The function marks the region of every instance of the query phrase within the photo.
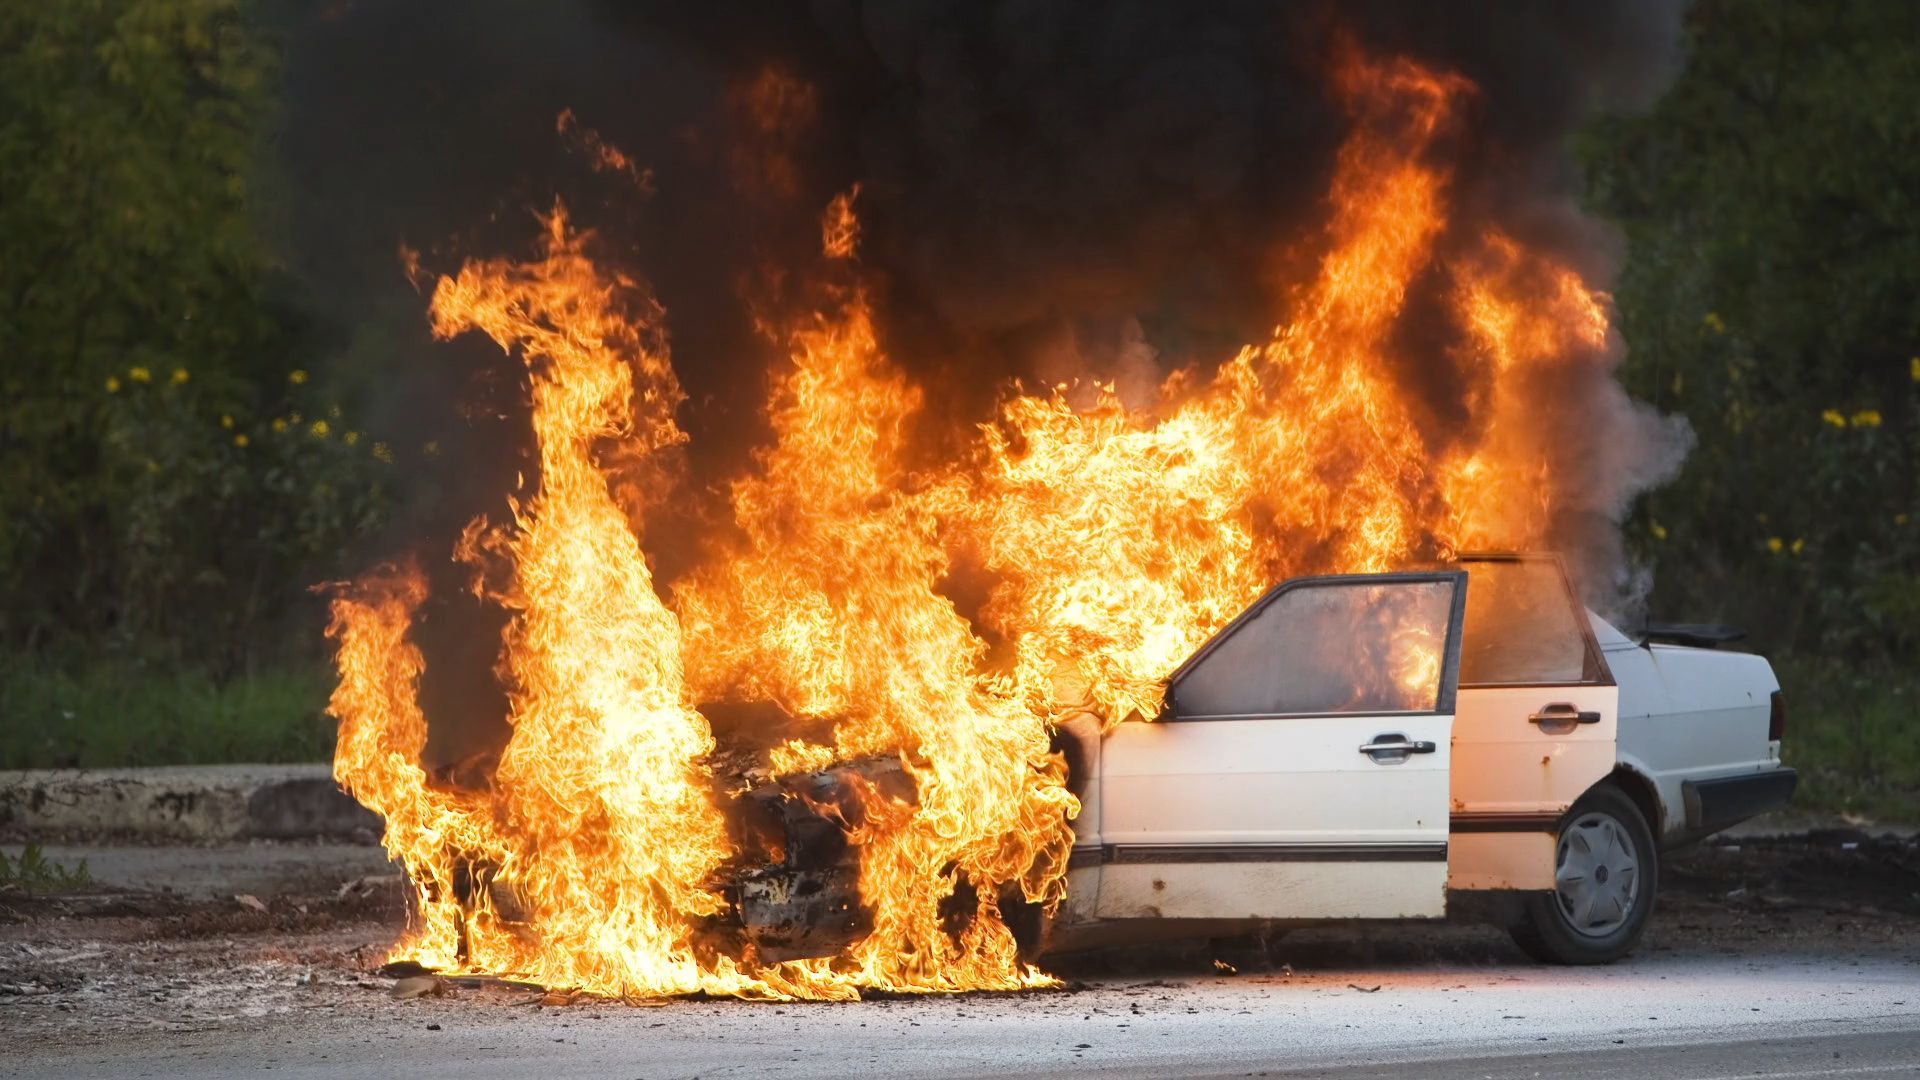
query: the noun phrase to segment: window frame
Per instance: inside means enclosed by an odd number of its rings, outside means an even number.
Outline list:
[[[1160,720],[1176,723],[1224,722],[1264,719],[1314,719],[1321,718],[1450,716],[1456,711],[1462,635],[1468,578],[1465,570],[1440,570],[1326,575],[1289,579],[1268,590],[1217,632],[1166,678]],[[1309,588],[1396,584],[1449,584],[1453,587],[1448,606],[1448,624],[1444,641],[1439,690],[1433,708],[1420,710],[1275,712],[1193,715],[1182,715],[1177,708],[1176,685],[1223,642],[1288,592]]]
[[[1455,557],[1454,564],[1463,566],[1468,563],[1511,563],[1532,562],[1549,564],[1554,568],[1564,597],[1578,627],[1586,654],[1583,670],[1590,669],[1598,673],[1591,677],[1584,676],[1578,680],[1460,683],[1459,689],[1514,689],[1575,686],[1610,687],[1617,685],[1595,635],[1590,614],[1573,589],[1563,561],[1557,554],[1542,552],[1462,552]]]

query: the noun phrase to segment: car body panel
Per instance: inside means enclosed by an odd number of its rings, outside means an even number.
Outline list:
[[[1464,670],[1454,730],[1449,888],[1457,889],[1548,889],[1553,887],[1553,834],[1562,816],[1584,793],[1614,770],[1619,692],[1559,560],[1549,555],[1500,554],[1464,554],[1459,559],[1469,574]]]
[[[1444,915],[1450,716],[1429,715],[1121,724],[1105,741],[1101,833],[1104,863],[1097,910],[1100,917],[1261,918],[1341,916],[1412,917]],[[1433,742],[1437,749],[1391,765],[1377,764],[1357,747],[1387,733]]]
[[[1668,844],[1698,838],[1701,827],[1688,821],[1684,786],[1687,782],[1758,773],[1781,768],[1779,743],[1767,739],[1772,695],[1779,687],[1768,663],[1759,656],[1679,646],[1637,645],[1619,634],[1620,641],[1602,647],[1621,687],[1619,761],[1650,779],[1657,790],[1662,816],[1656,830]]]
[[[1552,836],[1561,817],[1581,795],[1615,770],[1617,688],[1611,685],[1462,688],[1457,708],[1453,759],[1449,888],[1458,889],[1549,889],[1553,883]],[[1560,704],[1600,718],[1592,723],[1533,722],[1530,717]]]
[[[1444,915],[1452,713],[1465,575],[1443,572],[1311,579],[1278,586],[1213,640],[1170,679],[1168,719],[1118,724],[1100,749],[1099,836],[1103,862],[1096,912],[1100,918],[1252,919],[1320,916],[1427,917]],[[1429,648],[1436,667],[1420,675],[1417,692],[1393,683],[1400,659]],[[1288,641],[1303,651],[1326,650],[1312,665],[1297,668],[1273,643]],[[1425,707],[1377,708],[1405,694]],[[1376,747],[1405,743],[1420,749],[1396,754]],[[1328,636],[1328,627],[1348,627],[1352,641]]]

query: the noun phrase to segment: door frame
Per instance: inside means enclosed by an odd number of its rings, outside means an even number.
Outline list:
[[[1212,636],[1165,678],[1167,688],[1156,722],[1192,723],[1252,719],[1290,719],[1363,715],[1349,712],[1295,712],[1178,716],[1175,707],[1175,683],[1245,624],[1290,590],[1348,585],[1452,582],[1455,586],[1450,604],[1447,635],[1443,642],[1439,692],[1433,709],[1404,710],[1363,714],[1384,717],[1451,715],[1456,704],[1468,578],[1465,570],[1435,570],[1321,575],[1289,579],[1270,588]]]

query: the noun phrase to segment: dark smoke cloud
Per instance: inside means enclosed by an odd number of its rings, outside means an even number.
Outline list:
[[[973,411],[1001,374],[1057,376],[1065,354],[1138,358],[1142,344],[1169,362],[1205,361],[1265,333],[1281,315],[1282,286],[1310,264],[1318,201],[1345,121],[1323,89],[1337,34],[1461,72],[1481,87],[1458,195],[1469,210],[1591,265],[1606,249],[1564,203],[1574,184],[1561,144],[1588,109],[1643,100],[1661,85],[1674,57],[1676,3],[1311,3],[817,0],[698,4],[606,0],[357,2],[292,10],[282,17],[288,53],[285,159],[298,182],[293,246],[335,314],[349,319],[395,291],[395,241],[460,249],[521,240],[556,191],[586,200],[582,216],[610,231],[666,303],[695,414],[754,407],[767,354],[749,332],[740,299],[741,284],[768,264],[800,265],[817,239],[811,215],[834,194],[859,181],[868,264],[885,282],[884,327],[898,359],[953,383],[937,399]],[[655,171],[657,194],[580,189],[581,166],[552,131],[564,107]],[[770,68],[817,90],[814,107],[767,134],[740,120],[739,91]],[[781,191],[752,190],[739,165],[756,138],[790,173]]]
[[[1478,3],[982,0],[770,0],[692,4],[679,0],[337,0],[317,6],[287,2],[270,10],[285,47],[287,100],[278,152],[293,187],[285,227],[293,262],[322,318],[354,329],[343,376],[367,384],[401,446],[437,443],[442,453],[409,462],[424,487],[402,529],[444,543],[472,513],[495,513],[524,460],[523,374],[482,344],[428,348],[422,307],[398,271],[397,243],[424,248],[428,269],[451,269],[460,255],[523,252],[557,193],[604,236],[602,249],[651,282],[668,313],[676,367],[689,393],[691,502],[718,488],[761,437],[765,382],[780,353],[752,331],[747,302],[779,302],[781,273],[805,269],[820,240],[815,215],[832,196],[859,182],[864,264],[879,284],[881,329],[891,354],[929,388],[938,430],[965,437],[1009,375],[1040,383],[1096,372],[1137,391],[1174,365],[1216,363],[1284,318],[1285,286],[1311,271],[1333,152],[1348,125],[1326,90],[1328,61],[1343,37],[1371,50],[1411,54],[1477,83],[1454,197],[1469,230],[1493,223],[1605,280],[1614,250],[1575,209],[1565,137],[1588,111],[1649,101],[1672,71],[1679,25],[1677,2]],[[1609,386],[1572,389],[1615,418],[1597,426],[1649,442],[1644,454],[1595,445],[1597,467],[1657,476],[1672,436]],[[1465,407],[1437,328],[1404,377],[1425,399],[1439,440]],[[553,128],[563,108],[651,171],[650,191],[587,167]],[[1432,293],[1412,297],[1409,341],[1440,322]],[[690,555],[661,544],[665,576]],[[797,93],[753,96],[773,81]]]
[[[1092,5],[1051,0],[915,3],[824,0],[815,4],[604,5],[649,41],[666,32],[733,80],[773,63],[822,88],[821,137],[802,188],[814,203],[857,179],[871,226],[867,260],[888,276],[887,329],[899,355],[953,380],[943,399],[972,410],[1001,373],[1052,376],[1064,340],[1102,360],[1123,356],[1137,319],[1148,345],[1171,362],[1206,361],[1264,334],[1280,316],[1281,286],[1301,276],[1333,151],[1347,125],[1324,91],[1329,56],[1344,33],[1369,49],[1410,54],[1469,76],[1481,88],[1459,196],[1479,220],[1495,219],[1588,265],[1600,245],[1578,219],[1545,204],[1574,190],[1561,143],[1587,109],[1644,99],[1666,78],[1678,25],[1676,4],[1169,3],[1154,1]]]

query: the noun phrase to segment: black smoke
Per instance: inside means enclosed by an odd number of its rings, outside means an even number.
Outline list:
[[[1347,119],[1328,91],[1328,66],[1342,43],[1421,59],[1478,85],[1459,143],[1455,203],[1470,226],[1494,224],[1605,280],[1613,247],[1577,211],[1567,138],[1586,114],[1651,100],[1676,63],[1680,4],[1666,0],[1567,3],[1172,0],[754,0],[693,4],[678,0],[286,0],[268,9],[283,55],[284,107],[273,152],[290,192],[278,220],[292,267],[320,319],[344,329],[336,379],[368,401],[420,487],[397,531],[441,551],[473,513],[498,515],[525,461],[524,373],[480,342],[436,347],[426,339],[424,304],[401,275],[397,246],[419,247],[428,270],[451,270],[462,256],[529,252],[539,212],[560,196],[601,236],[599,252],[649,281],[666,309],[691,442],[686,500],[708,501],[764,434],[760,412],[780,351],[753,330],[750,305],[773,302],[816,255],[819,209],[855,183],[884,344],[929,389],[934,437],[963,438],[1011,377],[1042,383],[1094,372],[1138,388],[1175,366],[1216,363],[1284,319],[1288,289],[1312,268],[1326,184]],[[593,169],[554,127],[563,109],[651,171],[646,185]],[[1465,407],[1437,337],[1405,373],[1441,426]],[[688,556],[659,544],[665,577]],[[1438,303],[1415,295],[1413,323]]]
[[[1149,351],[1166,365],[1208,360],[1264,333],[1284,314],[1285,287],[1310,261],[1320,198],[1345,119],[1326,91],[1329,59],[1343,35],[1369,50],[1414,55],[1479,85],[1456,196],[1467,210],[1591,266],[1607,249],[1566,206],[1577,185],[1564,149],[1567,135],[1589,110],[1644,100],[1659,88],[1674,61],[1679,9],[1674,2],[1538,3],[1133,2],[824,0],[715,3],[491,0],[340,1],[281,13],[288,101],[279,149],[292,179],[289,243],[327,313],[343,321],[418,302],[403,292],[392,252],[399,242],[450,253],[524,248],[533,212],[563,193],[655,287],[668,310],[696,429],[750,423],[768,356],[747,322],[741,291],[770,266],[799,267],[817,241],[813,213],[858,181],[868,267],[884,283],[883,328],[895,357],[940,384],[933,398],[962,415],[976,412],[1001,375],[1057,377],[1067,356],[1098,362]],[[648,198],[585,171],[553,129],[565,108],[654,171]],[[812,102],[769,134],[742,120],[741,92],[770,70],[811,89]],[[756,153],[780,157],[787,183],[758,185],[741,163]]]

